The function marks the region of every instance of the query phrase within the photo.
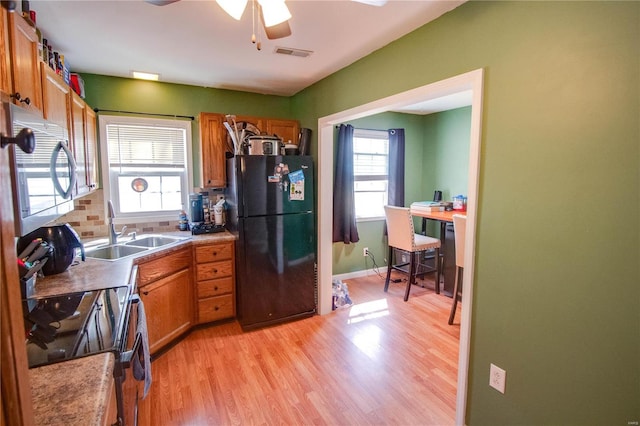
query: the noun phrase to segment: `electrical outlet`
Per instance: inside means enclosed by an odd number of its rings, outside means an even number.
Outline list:
[[[490,364],[490,386],[503,394],[505,393],[506,371],[500,368],[493,364]]]
[[[368,257],[369,253],[368,247],[364,247],[366,248],[363,248],[363,255],[364,257]]]

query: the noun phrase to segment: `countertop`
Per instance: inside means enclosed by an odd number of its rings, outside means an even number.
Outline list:
[[[114,358],[112,353],[104,353],[31,369],[30,373],[34,413],[36,424],[57,425],[87,425],[102,424],[109,395],[114,365]],[[115,261],[110,261],[88,258],[84,261],[75,262],[65,272],[37,279],[34,290],[34,297],[38,298],[88,290],[97,290],[130,284],[132,266],[141,261],[161,257],[188,246],[195,246],[227,241],[235,241],[235,236],[227,231],[219,233],[196,235],[184,232],[174,232],[161,234],[185,237],[184,240]]]
[[[188,245],[201,245],[225,241],[233,241],[237,238],[227,231],[209,234],[193,235],[187,232],[176,231],[160,234],[186,238],[184,240],[168,245],[143,252],[139,254],[112,261],[103,260],[86,257],[85,262],[79,261],[79,256],[73,264],[65,271],[59,274],[37,278],[33,297],[39,298],[77,292],[123,286],[129,284],[131,271],[133,264],[143,261],[163,256]],[[106,238],[85,243],[85,245],[98,242],[107,242]]]
[[[103,353],[80,358],[40,367],[29,370],[35,425],[58,425],[73,426],[104,425],[105,421],[104,417],[107,413],[107,405],[111,396],[113,379],[114,357],[113,353]]]

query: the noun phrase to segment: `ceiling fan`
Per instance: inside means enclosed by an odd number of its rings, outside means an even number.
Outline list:
[[[251,41],[256,44],[258,50],[261,50],[261,44],[258,36],[256,38],[255,23],[256,9],[267,37],[269,40],[282,38],[292,35],[288,20],[292,17],[285,3],[285,0],[215,0],[223,10],[236,20],[240,20],[246,8],[248,1],[251,1],[253,30]],[[376,6],[383,6],[388,0],[352,0],[365,4]],[[161,7],[181,0],[144,0],[147,2]]]

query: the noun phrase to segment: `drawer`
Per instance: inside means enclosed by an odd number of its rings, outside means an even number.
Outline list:
[[[233,277],[226,277],[224,278],[211,280],[201,281],[197,283],[197,297],[201,299],[202,298],[217,296],[229,293],[233,293],[234,282]]]
[[[234,249],[234,245],[233,241],[203,246],[195,246],[195,255],[197,263],[212,262],[229,259],[233,259]]]
[[[226,318],[230,318],[234,316],[234,300],[232,294],[225,295],[198,300],[198,322],[203,323],[210,322]]]
[[[192,253],[189,247],[178,251],[138,265],[138,286],[140,287],[176,272],[191,266],[192,258]]]
[[[196,277],[197,281],[209,280],[219,278],[221,278],[233,275],[233,260],[225,260],[227,261],[208,263],[202,264],[198,264],[196,268]]]

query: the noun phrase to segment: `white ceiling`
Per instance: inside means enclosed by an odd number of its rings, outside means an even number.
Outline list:
[[[289,22],[293,35],[277,40],[268,40],[262,32],[262,50],[258,51],[251,42],[252,26],[251,1],[239,22],[230,17],[212,0],[184,0],[164,6],[156,6],[141,0],[30,1],[31,9],[37,12],[37,24],[54,49],[63,54],[72,71],[130,78],[132,70],[158,73],[162,82],[289,96],[294,94],[462,4],[465,0],[430,1],[422,0],[405,1],[391,0],[384,6],[378,7],[347,0],[286,0],[292,16]],[[275,54],[277,46],[313,51],[308,58]]]

